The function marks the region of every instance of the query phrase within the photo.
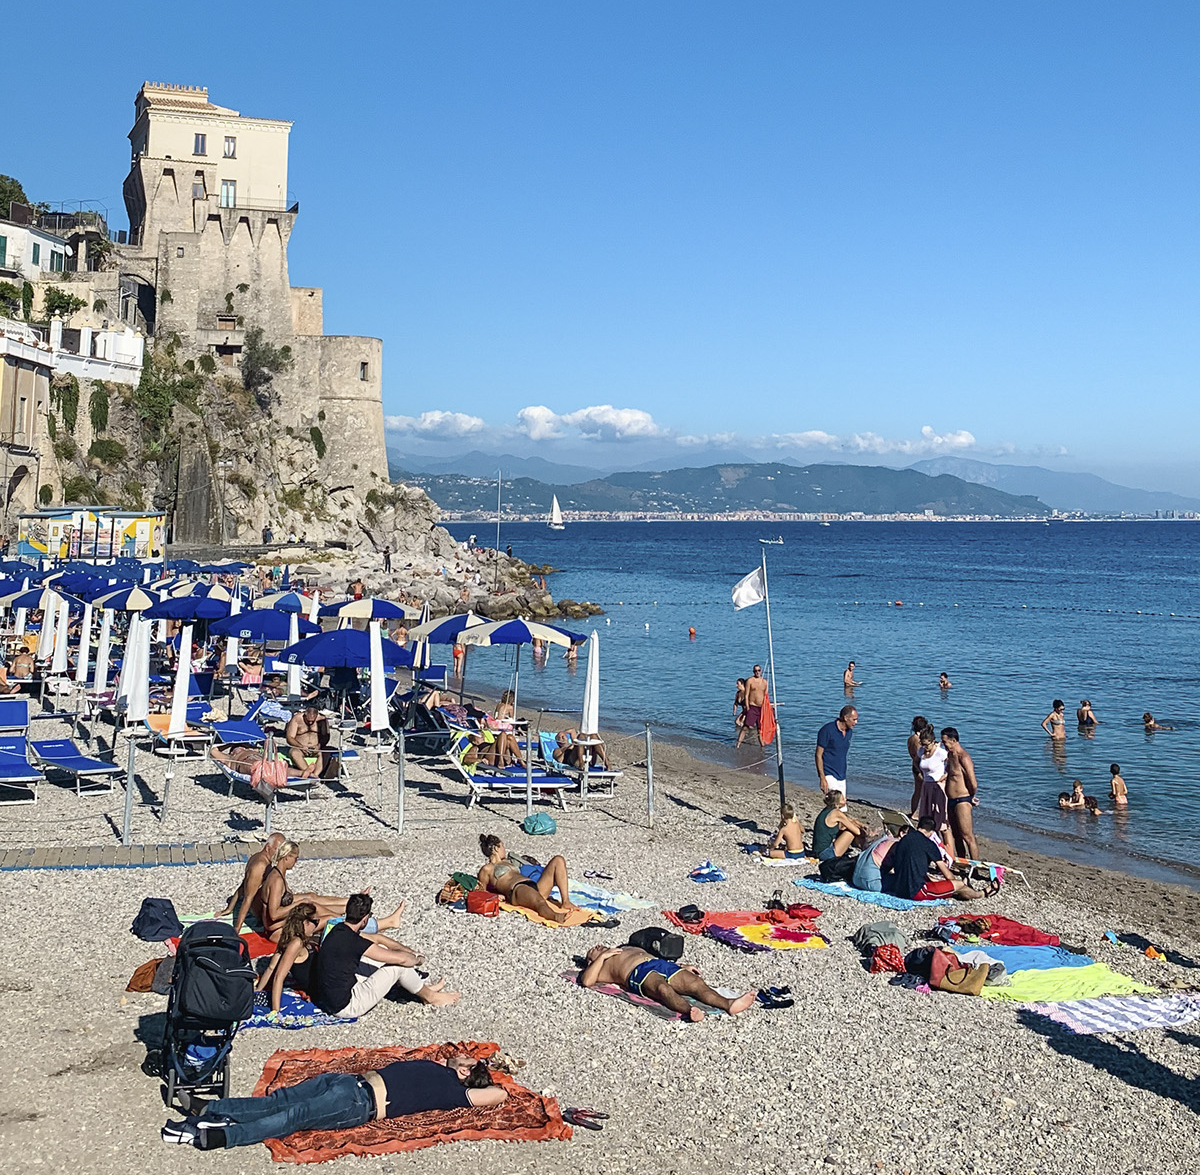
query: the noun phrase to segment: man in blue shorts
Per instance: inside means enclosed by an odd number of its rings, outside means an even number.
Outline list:
[[[846,796],[847,757],[853,731],[858,722],[858,710],[852,705],[846,705],[841,710],[837,719],[827,723],[820,728],[817,735],[815,754],[816,770],[820,789],[823,795],[834,789]]]
[[[654,1001],[692,1022],[703,1021],[705,1013],[690,1000],[734,1015],[742,1013],[755,1003],[755,994],[750,992],[731,1000],[722,996],[703,981],[695,967],[656,958],[644,950],[628,945],[614,948],[598,945],[587,952],[585,969],[579,975],[580,986],[592,987],[602,984],[613,984],[632,994]]]

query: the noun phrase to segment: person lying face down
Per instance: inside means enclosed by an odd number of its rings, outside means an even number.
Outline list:
[[[579,985],[588,988],[601,984],[613,984],[632,994],[657,1002],[691,1022],[701,1022],[706,1015],[689,1000],[736,1016],[755,1004],[755,993],[749,992],[731,1000],[720,995],[702,979],[697,968],[657,958],[642,949],[631,946],[610,947],[600,944],[591,948],[586,955],[586,965],[579,975]]]
[[[493,1082],[486,1063],[457,1054],[443,1061],[423,1060],[400,1061],[360,1074],[328,1072],[258,1098],[223,1098],[208,1102],[180,1094],[188,1116],[181,1122],[168,1122],[161,1131],[163,1141],[208,1150],[245,1146],[305,1130],[347,1130],[376,1119],[396,1118],[429,1111],[495,1107],[507,1100],[507,1091]]]

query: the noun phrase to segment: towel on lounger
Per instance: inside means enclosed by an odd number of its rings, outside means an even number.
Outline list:
[[[794,885],[832,895],[847,897],[865,903],[896,910],[907,910],[949,904],[949,899],[938,899],[926,901],[915,901],[898,897],[887,893],[855,889],[841,882],[830,883],[808,878],[793,879]]]
[[[557,1101],[526,1089],[504,1073],[493,1071],[493,1080],[507,1089],[509,1097],[501,1106],[424,1112],[396,1118],[375,1120],[345,1131],[300,1131],[280,1140],[272,1139],[265,1143],[276,1161],[300,1163],[321,1162],[347,1155],[376,1155],[411,1151],[443,1143],[463,1140],[536,1141],[572,1138],[572,1129],[564,1123]],[[460,1053],[483,1061],[499,1050],[495,1043],[461,1042],[406,1049],[402,1047],[290,1050],[277,1050],[268,1060],[252,1094],[259,1097],[327,1072],[358,1073],[379,1068],[398,1060],[441,1059]]]

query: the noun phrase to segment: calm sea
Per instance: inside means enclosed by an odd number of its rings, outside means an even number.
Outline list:
[[[852,746],[849,778],[852,795],[903,804],[912,789],[905,743],[913,715],[923,714],[938,728],[954,724],[974,757],[981,784],[980,827],[1039,851],[1154,873],[1154,862],[1200,863],[1200,732],[1196,643],[1200,630],[1200,526],[1185,523],[1005,524],[955,523],[588,523],[558,533],[538,524],[506,524],[501,537],[523,559],[564,569],[550,580],[555,597],[595,601],[607,611],[592,622],[601,633],[602,713],[605,725],[633,731],[649,720],[660,737],[686,742],[695,753],[773,775],[757,748],[733,749],[732,702],[735,679],[768,660],[763,606],[733,612],[731,585],[760,562],[760,538],[783,536],[784,544],[767,547],[781,721],[788,779],[814,786],[812,750],[816,729],[845,705],[841,673],[852,658],[862,683],[852,697],[862,716]],[[572,672],[557,652],[536,669],[525,651],[521,676],[522,703],[576,708],[582,696],[583,664]],[[1056,796],[1078,777],[1108,811],[1109,763],[1119,761],[1131,795],[1128,811],[1098,818],[1057,810]],[[473,650],[467,680],[502,687],[512,671],[511,651]],[[1056,697],[1067,704],[1067,743],[1055,748],[1039,726]],[[1075,708],[1088,697],[1100,721],[1091,736],[1076,730]],[[1140,718],[1146,709],[1175,730],[1147,736]],[[489,528],[456,524],[450,528],[459,539]],[[954,683],[944,694],[937,685],[943,669]],[[759,819],[771,818],[769,790]]]

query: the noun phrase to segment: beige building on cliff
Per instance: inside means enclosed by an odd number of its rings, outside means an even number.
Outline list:
[[[300,207],[288,194],[288,142],[291,122],[248,116],[210,102],[206,88],[145,82],[137,94],[131,140],[132,157],[123,192],[130,223],[129,244],[121,250],[122,316],[160,339],[178,334],[183,353],[212,356],[219,370],[239,364],[248,328],[259,326],[269,342],[290,348],[294,364],[273,381],[280,401],[272,411],[279,428],[302,434],[319,427],[327,448],[323,457],[311,455],[324,488],[387,480],[381,388],[382,344],[380,339],[323,334],[322,290],[290,286],[287,249]],[[215,538],[216,503],[198,490],[182,503],[176,523],[176,540]],[[217,479],[200,449],[185,456],[192,468],[183,474],[189,487],[214,486]]]

